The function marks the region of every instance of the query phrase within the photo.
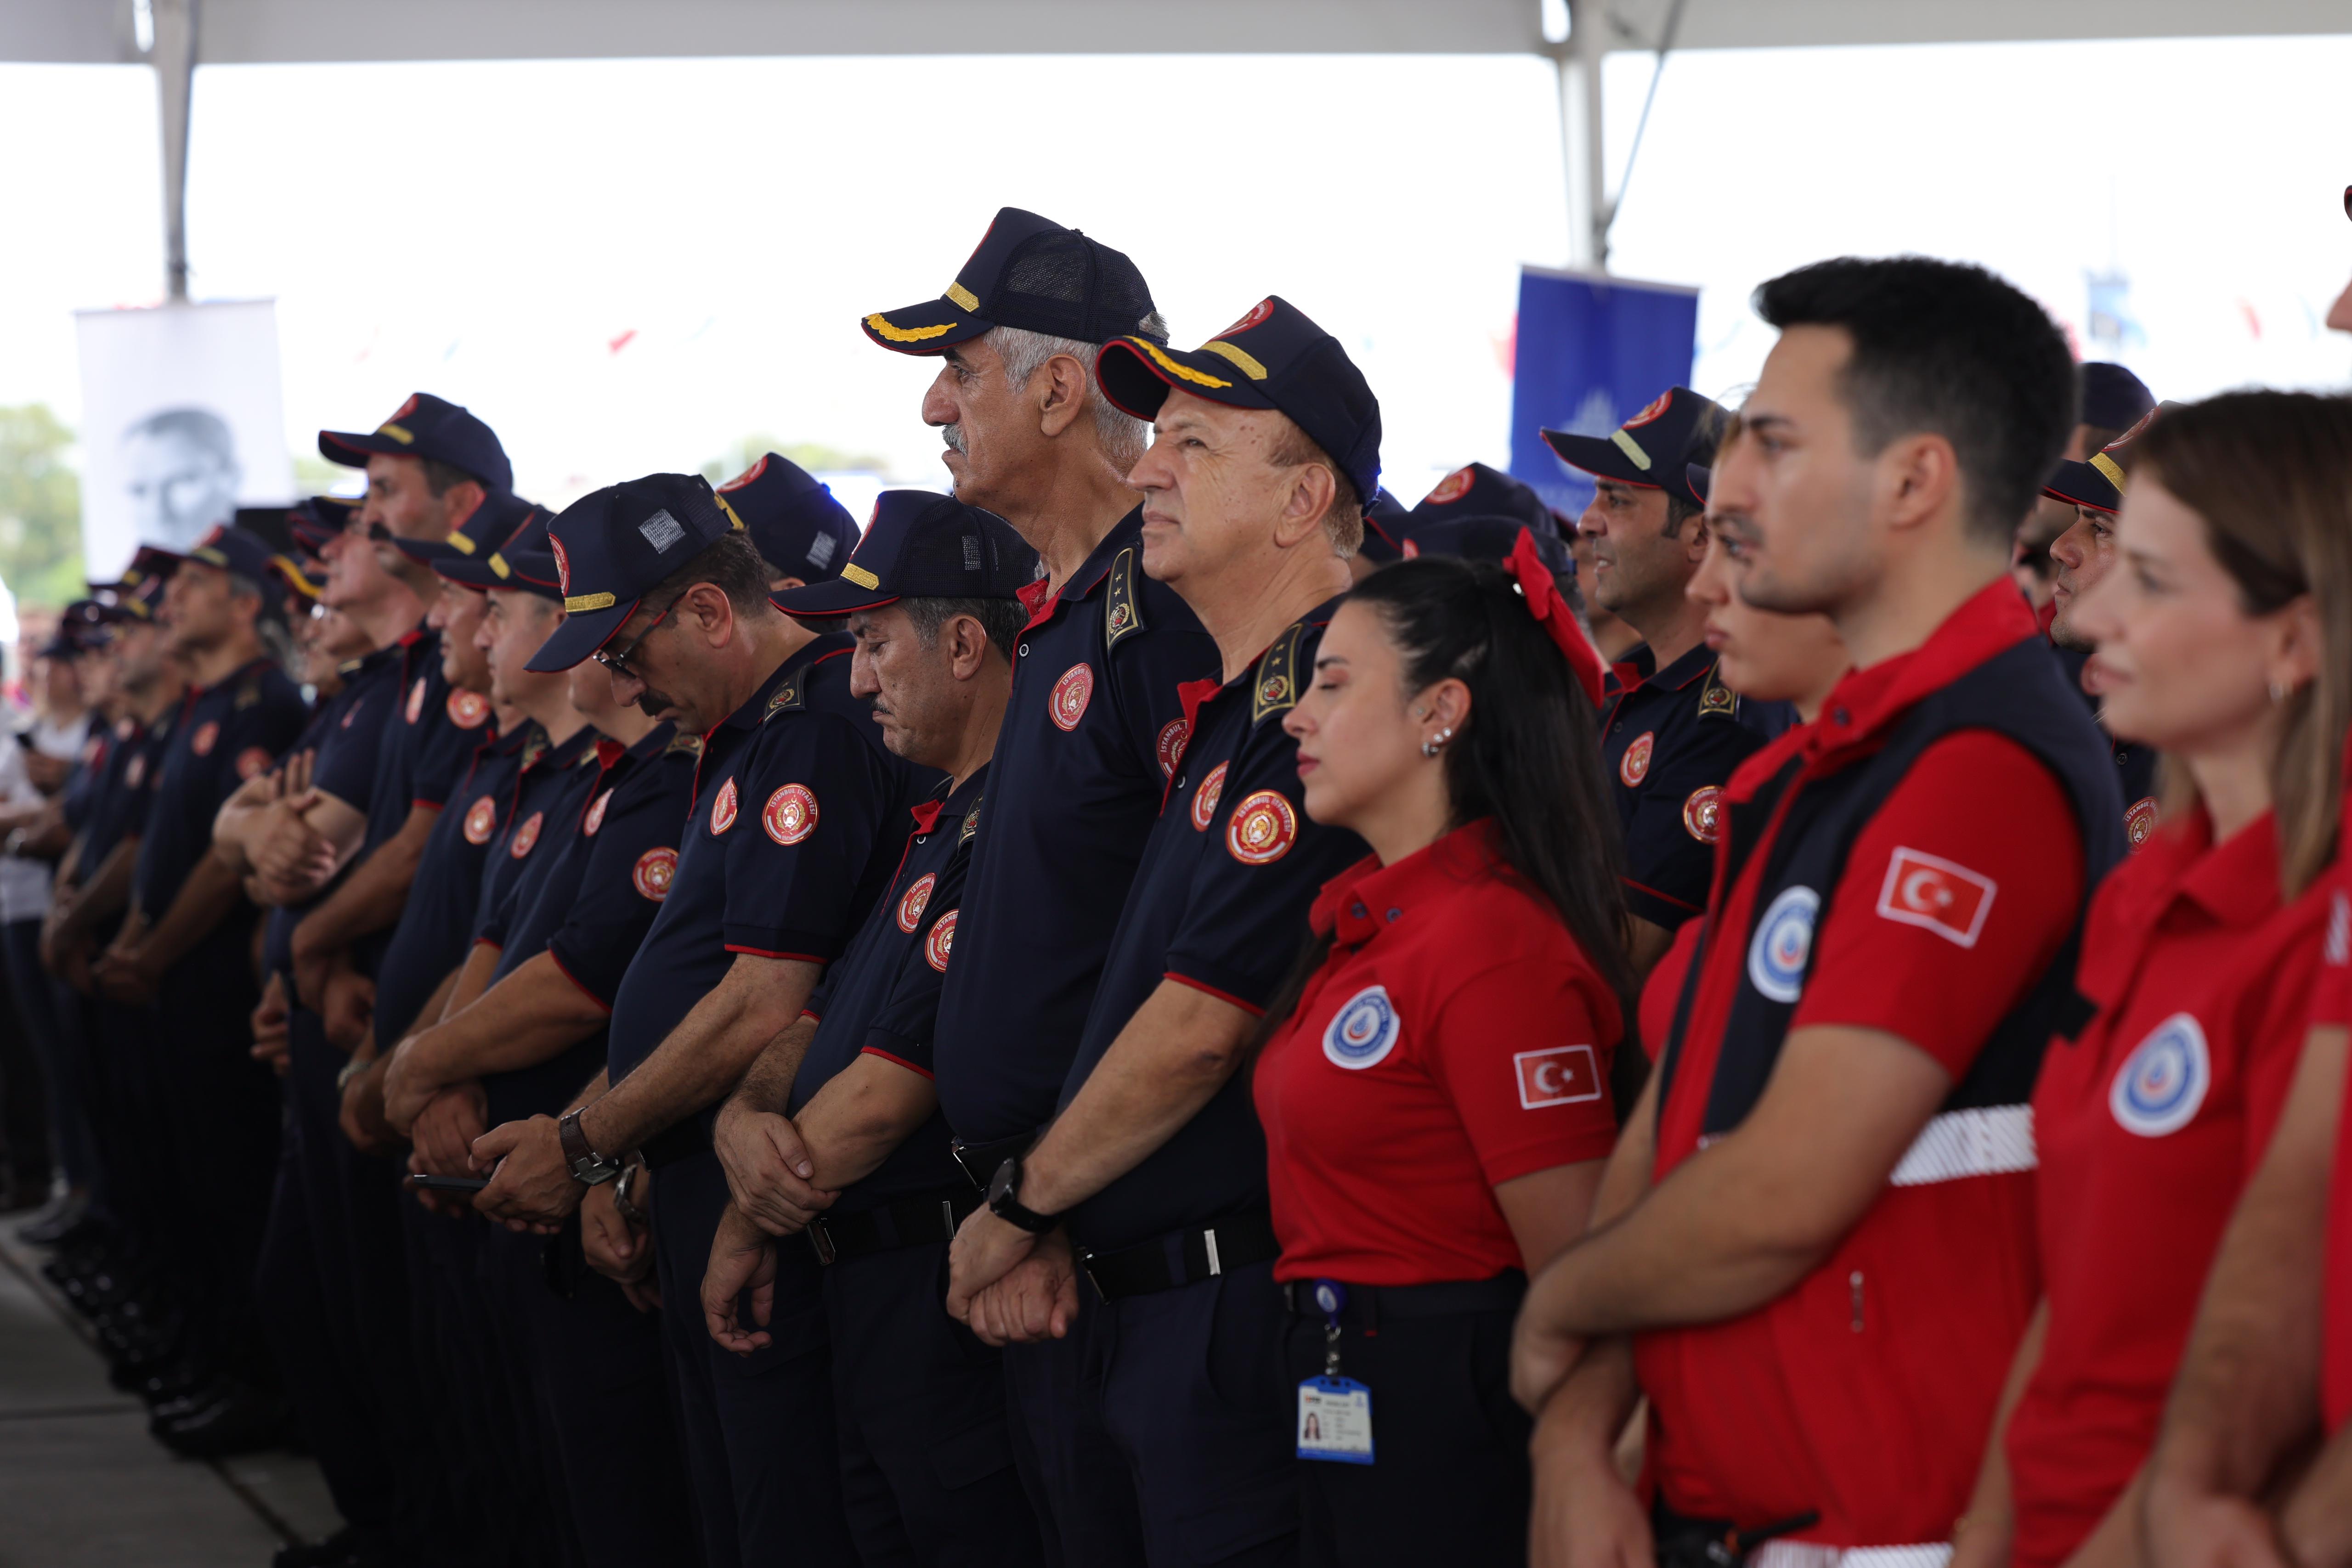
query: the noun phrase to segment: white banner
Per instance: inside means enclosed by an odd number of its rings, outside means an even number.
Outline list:
[[[184,550],[215,524],[231,520],[237,506],[280,506],[295,499],[295,480],[285,442],[274,300],[78,312],[78,331],[82,388],[82,537],[88,573],[96,581],[115,578],[142,542]]]

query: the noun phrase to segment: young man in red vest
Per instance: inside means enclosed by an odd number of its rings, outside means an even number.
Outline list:
[[[1744,411],[1753,504],[1727,533],[1743,562],[1742,598],[1762,609],[1829,614],[1856,662],[1817,720],[1751,758],[1725,789],[1721,843],[1702,937],[1653,1080],[1620,1143],[1588,1234],[1530,1288],[1515,1349],[1514,1391],[1538,1414],[1537,1541],[1578,1561],[1643,1560],[1653,1528],[1608,1462],[1637,1391],[1648,1395],[1658,1552],[1718,1542],[1769,1568],[1836,1561],[1929,1568],[1946,1560],[2010,1360],[2035,1299],[2029,1097],[2044,1043],[2069,1020],[2074,946],[2086,891],[2122,852],[2114,765],[2007,574],[2010,540],[2064,443],[2073,419],[2072,363],[2060,333],[2032,300],[1981,269],[1918,258],[1822,262],[1765,284],[1757,307],[1783,334]]]

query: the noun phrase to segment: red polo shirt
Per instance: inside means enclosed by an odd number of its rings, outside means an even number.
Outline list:
[[[2331,1433],[2352,1418],[2352,1141],[2345,1134],[2352,1125],[2352,1080],[2347,1080],[2347,1103],[2341,1109],[2328,1208],[2327,1243],[2323,1266],[2323,1355],[2321,1392],[2325,1419]],[[2341,851],[2329,878],[2329,903],[2321,946],[2321,967],[2308,1021],[2312,1028],[2352,1026],[2352,858]]]
[[[2100,1011],[2074,1041],[2053,1040],[2034,1096],[2039,1249],[2050,1322],[2038,1366],[2005,1434],[2016,1510],[2015,1563],[2033,1568],[2063,1562],[2083,1542],[2133,1478],[2152,1445],[2214,1252],[2242,1189],[2268,1144],[2299,1056],[2330,892],[2325,883],[2282,905],[2275,823],[2268,814],[2215,846],[2203,811],[2157,834],[2099,888],[2087,924],[2076,987]]]
[[[2000,1386],[2038,1291],[2032,1242],[2032,1177],[2002,1139],[1977,1136],[1981,1112],[1931,1124],[1885,1193],[1819,1268],[1781,1297],[1742,1317],[1636,1335],[1636,1364],[1652,1407],[1651,1465],[1668,1504],[1682,1514],[1757,1524],[1818,1511],[1801,1540],[1841,1548],[1941,1542],[1967,1504]],[[2085,852],[2063,786],[2020,745],[1988,732],[1958,732],[1927,747],[1858,834],[1812,937],[1812,967],[1789,1027],[1852,1026],[1888,1031],[1928,1054],[1957,1080],[2065,942],[2084,896]],[[2004,578],[1959,606],[1918,649],[1846,675],[1814,724],[1743,767],[1725,791],[1734,802],[1752,800],[1792,750],[1804,765],[1732,887],[1718,873],[1708,916],[1710,935],[1679,1062],[1662,1110],[1654,1180],[1696,1154],[1727,1018],[1748,958],[1757,890],[1785,811],[1809,778],[1835,773],[1872,754],[1915,704],[2036,632],[2032,612]]]
[[[1492,1189],[1501,1183],[1554,1166],[1606,1157],[1617,1133],[1607,1085],[1620,1026],[1618,1003],[1548,903],[1497,859],[1491,821],[1480,820],[1387,868],[1370,857],[1327,883],[1309,915],[1315,930],[1334,935],[1332,952],[1257,1061],[1253,1092],[1267,1143],[1272,1219],[1283,1249],[1275,1277],[1395,1285],[1486,1279],[1524,1263]]]

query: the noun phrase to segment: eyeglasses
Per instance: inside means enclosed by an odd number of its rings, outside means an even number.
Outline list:
[[[625,679],[644,682],[645,676],[634,668],[631,663],[645,642],[667,619],[680,601],[674,598],[648,625],[623,649],[600,649],[593,656],[609,672]]]

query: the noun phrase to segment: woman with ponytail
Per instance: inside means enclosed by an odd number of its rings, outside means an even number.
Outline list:
[[[1253,1089],[1267,1140],[1274,1227],[1283,1249],[1275,1272],[1291,1302],[1287,1370],[1297,1384],[1304,1563],[1523,1563],[1529,1499],[1528,1423],[1507,1393],[1511,1323],[1528,1275],[1580,1232],[1616,1129],[1609,1082],[1633,980],[1624,956],[1617,817],[1604,789],[1593,719],[1601,664],[1525,535],[1507,566],[1426,557],[1385,567],[1355,589],[1335,614],[1316,657],[1313,685],[1288,716],[1310,818],[1357,832],[1374,853],[1326,885],[1312,912],[1309,949],[1267,1013]]]

